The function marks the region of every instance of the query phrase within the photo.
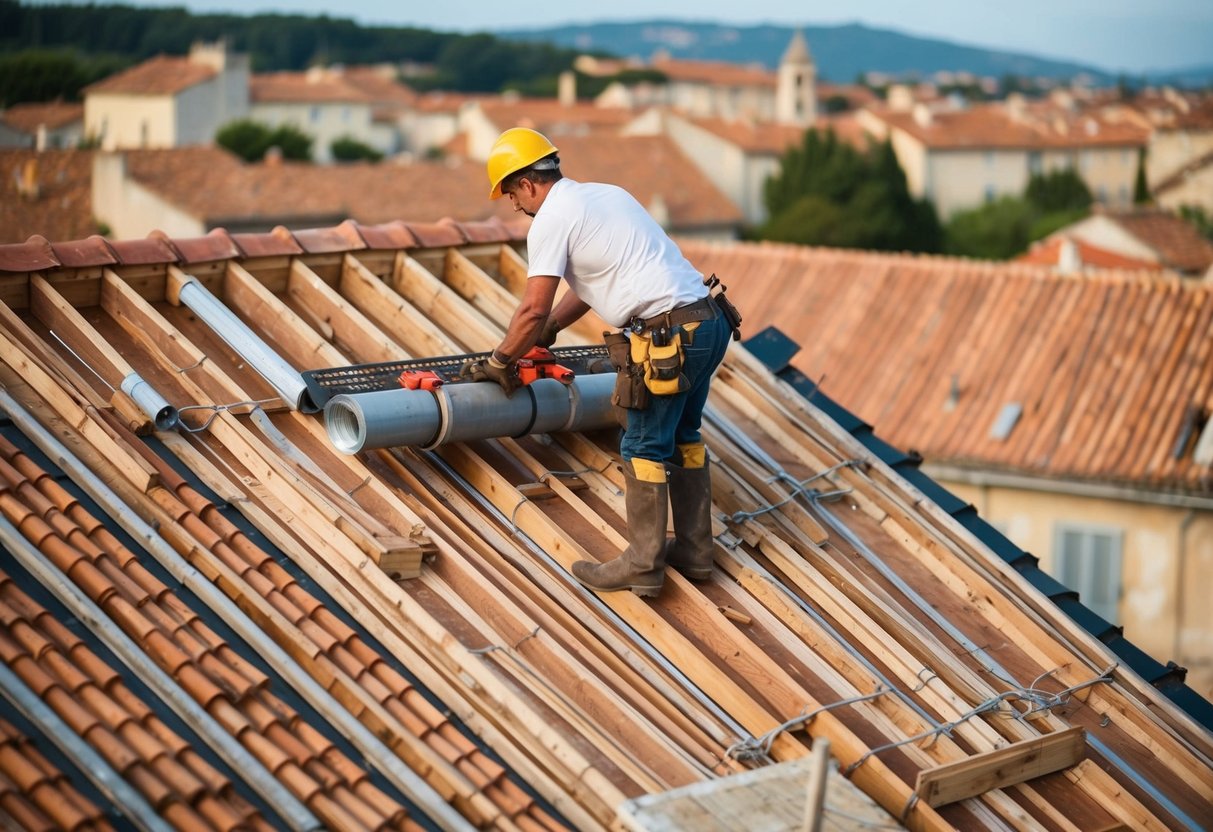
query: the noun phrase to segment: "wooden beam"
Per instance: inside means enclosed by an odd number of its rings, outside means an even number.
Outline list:
[[[309,268],[301,259],[295,259],[292,263],[289,276],[287,294],[314,320],[323,325],[326,336],[345,351],[357,354],[361,362],[384,362],[399,359],[404,351],[372,321]]]
[[[424,356],[486,351],[498,343],[502,333],[501,328],[433,274],[418,261],[402,251],[397,257],[391,280],[391,287],[411,304],[408,314],[414,322],[409,335],[432,345],[426,350],[420,346],[418,354]]]
[[[1076,765],[1085,755],[1085,730],[1076,726],[1066,730],[1019,742],[963,760],[919,771],[914,792],[924,801],[935,808],[996,789],[1000,789]]]
[[[495,281],[477,265],[456,249],[450,249],[447,253],[444,271],[442,277],[445,282],[474,307],[491,319],[500,322],[508,322],[518,304],[518,298],[513,295],[503,286]]]

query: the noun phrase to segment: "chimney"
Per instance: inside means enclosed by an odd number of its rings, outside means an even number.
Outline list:
[[[1079,250],[1075,241],[1068,237],[1063,237],[1060,245],[1056,270],[1060,275],[1071,275],[1079,273],[1082,269],[1083,264]]]
[[[45,123],[39,123],[35,132],[35,150],[40,153],[46,151],[49,145],[49,135],[47,127]]]
[[[277,146],[271,146],[266,152],[263,158],[263,162],[266,167],[275,168],[282,167],[283,157],[282,149]]]
[[[38,179],[37,158],[31,158],[26,160],[19,170],[14,171],[17,182],[17,189],[19,196],[29,201],[36,201],[40,194]]]
[[[558,99],[560,104],[565,107],[571,107],[576,104],[576,80],[575,73],[571,70],[566,70],[560,73],[558,80]]]
[[[932,126],[933,122],[933,117],[929,108],[926,104],[919,102],[913,106],[912,117],[919,127],[928,128]]]

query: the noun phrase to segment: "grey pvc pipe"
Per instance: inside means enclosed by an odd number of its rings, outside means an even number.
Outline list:
[[[363,724],[205,576],[181,557],[159,533],[121,500],[115,492],[1,387],[0,407],[25,434],[174,577],[233,627],[300,695],[319,710],[344,734],[366,759],[402,791],[440,828],[460,832],[473,829],[469,822]],[[310,811],[270,773],[250,779],[250,783],[294,829],[321,828]],[[216,740],[226,749],[228,741],[236,746],[229,751],[235,759],[248,754],[249,766],[234,766],[249,772],[265,771],[262,765],[220,727]],[[209,713],[203,712],[206,721],[214,721]]]
[[[161,819],[140,793],[127,783],[113,767],[50,708],[36,696],[12,670],[0,662],[0,690],[13,705],[71,760],[75,761],[79,769],[110,802],[137,828],[146,832],[169,832],[174,828]]]
[[[569,386],[552,379],[538,380],[507,397],[497,385],[486,383],[464,383],[445,385],[434,391],[404,389],[339,395],[330,399],[325,408],[326,430],[334,447],[349,455],[363,450],[407,446],[433,448],[443,444],[489,438],[558,432],[574,432],[598,429],[615,424],[614,406],[610,403],[616,377],[614,372],[580,375]]]
[[[192,311],[244,359],[246,364],[261,375],[288,405],[302,412],[315,412],[319,409],[312,403],[302,376],[273,350],[224,304],[211,293],[194,276],[188,276],[179,293],[180,302]]]
[[[139,407],[142,412],[149,417],[156,429],[162,431],[173,429],[178,424],[179,414],[176,408],[172,406],[147,382],[135,371],[123,378],[120,387]]]

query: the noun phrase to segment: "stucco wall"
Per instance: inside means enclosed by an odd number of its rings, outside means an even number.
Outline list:
[[[312,157],[316,162],[325,163],[332,160],[331,147],[333,140],[348,135],[385,153],[391,152],[394,148],[381,145],[384,134],[372,129],[371,113],[369,105],[357,103],[328,103],[320,104],[259,102],[251,105],[250,115],[252,119],[274,127],[285,124],[293,125],[312,138]]]
[[[1119,605],[1119,621],[1128,639],[1160,662],[1172,660],[1189,669],[1188,683],[1203,695],[1213,697],[1213,571],[1213,510],[1130,502],[1124,500],[1031,491],[997,486],[978,486],[939,479],[951,492],[975,505],[982,517],[1003,531],[1014,544],[1040,558],[1041,568],[1053,575],[1057,531],[1060,526],[1085,527],[1120,533],[1122,552],[1122,590]]]
[[[140,148],[161,148],[174,147],[176,140],[176,117],[174,101],[171,96],[147,96],[95,94],[85,96],[85,134],[91,137],[99,137],[104,150]]]
[[[1147,158],[1147,176],[1149,184],[1153,187],[1181,169],[1189,163],[1213,151],[1213,130],[1158,130],[1153,133],[1150,140]]]
[[[93,211],[97,219],[109,226],[111,239],[137,239],[145,237],[153,230],[160,230],[172,237],[201,237],[207,230],[199,220],[186,214],[170,203],[126,177],[125,163],[122,153],[98,153],[94,158],[92,184]]]

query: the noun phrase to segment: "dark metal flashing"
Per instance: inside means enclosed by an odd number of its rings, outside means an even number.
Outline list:
[[[1108,622],[1081,603],[1077,592],[1068,588],[1037,567],[1038,559],[1018,547],[994,527],[980,517],[975,509],[918,469],[922,458],[915,452],[902,452],[877,437],[871,426],[823,393],[818,385],[789,363],[800,347],[775,327],[769,327],[744,342],[745,346],[773,373],[832,419],[979,539],[998,557],[1015,568],[1020,574],[1088,632],[1103,643],[1127,666],[1157,688],[1177,706],[1205,728],[1213,731],[1213,704],[1184,683],[1186,669],[1169,661],[1165,666],[1124,638],[1122,629]]]

